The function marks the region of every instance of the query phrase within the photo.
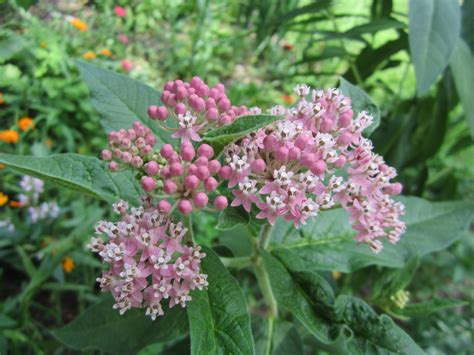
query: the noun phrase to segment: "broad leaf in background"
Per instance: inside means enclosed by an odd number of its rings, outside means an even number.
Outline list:
[[[435,298],[431,300],[424,302],[410,304],[406,305],[403,309],[392,309],[392,313],[393,312],[403,317],[425,317],[429,315],[446,309],[460,307],[468,305],[468,302],[464,301],[447,299],[443,298]]]
[[[114,203],[121,198],[133,203],[138,201],[141,189],[133,175],[132,172],[121,172],[113,173],[109,172],[106,163],[96,158],[80,155],[70,153],[66,154],[53,155],[46,157],[20,156],[0,153],[0,163],[7,165],[10,168],[23,174],[33,176],[52,183],[56,185],[72,189],[81,192],[89,194],[102,199],[110,203]]]
[[[384,243],[384,249],[378,254],[374,254],[365,244],[357,244],[353,239],[354,233],[348,221],[348,215],[344,210],[340,209],[323,212],[301,229],[301,238],[291,225],[280,221],[276,228],[272,239],[271,252],[287,266],[295,270],[325,270],[347,272],[351,272],[369,265],[378,265],[398,268],[403,267],[410,258],[416,256],[422,256],[445,248],[464,235],[474,215],[474,203],[466,202],[442,202],[434,203],[413,197],[398,198],[406,207],[406,213],[403,219],[407,225],[407,230],[402,236],[400,242],[395,245]]]
[[[207,290],[197,290],[191,293],[192,301],[188,303],[187,308],[190,329],[191,343],[191,353],[196,355],[205,354],[255,354],[253,338],[251,330],[249,313],[244,295],[237,282],[220,261],[218,255],[209,248],[204,247],[204,252],[208,255],[201,261],[202,272],[208,275],[209,286]]]
[[[224,231],[233,229],[240,225],[245,225],[249,223],[249,214],[240,206],[236,207],[229,207],[223,210],[219,215],[218,219],[218,223],[216,229]]]
[[[266,252],[260,251],[266,269],[268,273],[273,292],[279,306],[293,314],[319,342],[323,344],[322,348],[330,353],[361,354],[369,347],[373,348],[379,352],[395,352],[405,354],[423,354],[423,352],[410,337],[387,316],[383,315],[379,316],[373,309],[362,300],[349,296],[342,295],[335,300],[325,297],[323,302],[318,296],[322,293],[327,295],[332,293],[331,287],[321,277],[312,279],[316,283],[311,283],[311,278],[306,277],[300,281],[293,277],[293,270],[288,270],[275,258]]]
[[[203,138],[204,143],[211,145],[214,149],[216,157],[222,152],[225,146],[243,137],[248,134],[268,125],[275,121],[283,118],[284,117],[273,115],[249,115],[240,117],[235,121],[229,125],[213,130],[206,134]]]
[[[368,127],[364,132],[365,135],[368,136],[379,126],[380,122],[380,110],[378,107],[365,92],[356,86],[355,86],[343,78],[341,76],[340,81],[340,88],[343,94],[344,95],[350,97],[352,102],[352,107],[355,115],[359,114],[361,111],[365,111],[371,115],[372,115],[374,120],[371,126]]]
[[[470,129],[471,137],[474,137],[474,102],[473,98],[474,88],[474,58],[469,48],[465,42],[461,40],[459,40],[450,61],[450,66],[454,79],[457,92],[463,107],[464,113]]]
[[[0,39],[0,63],[7,61],[19,52],[25,47],[26,43],[21,36],[12,33],[8,37]]]
[[[409,5],[409,41],[411,54],[415,69],[417,85],[417,91],[419,96],[426,94],[429,89],[446,67],[460,35],[461,23],[461,18],[460,7],[458,1],[450,0],[410,0]]]
[[[159,128],[158,124],[148,117],[147,110],[150,105],[160,105],[160,93],[152,88],[125,75],[121,74],[81,61],[77,61],[76,63],[90,91],[91,99],[92,104],[99,113],[101,117],[101,123],[107,132],[114,130],[127,129],[131,127],[133,122],[138,120],[151,129],[159,139],[158,142],[172,143],[169,132]]]
[[[62,328],[54,330],[52,334],[62,343],[71,348],[78,351],[97,350],[109,353],[122,354],[136,353],[147,345],[159,342],[165,343],[182,337],[186,334],[188,325],[185,311],[179,307],[171,309],[166,309],[164,315],[153,321],[144,315],[143,310],[137,309],[131,309],[121,316],[118,311],[112,308],[115,301],[109,296],[88,309],[71,322]]]

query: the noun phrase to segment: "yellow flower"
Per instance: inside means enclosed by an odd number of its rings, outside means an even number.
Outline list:
[[[18,123],[19,127],[23,132],[34,126],[33,120],[29,117],[25,116],[26,117],[21,118]]]
[[[19,139],[19,135],[17,131],[11,130],[2,130],[4,131],[0,131],[0,141],[2,141],[6,143],[14,143],[18,142]]]
[[[8,202],[8,198],[9,199],[7,195],[6,195],[1,192],[0,193],[0,207],[4,205]]]
[[[2,170],[6,168],[6,165],[5,164],[1,164],[0,162],[0,170]]]
[[[341,272],[335,271],[333,271],[332,274],[333,278],[336,280],[340,279],[341,275],[342,276]]]
[[[83,58],[87,60],[95,59],[96,58],[96,54],[95,53],[91,51],[88,51],[83,54]]]
[[[86,32],[88,27],[86,23],[81,20],[77,18],[73,18],[69,20],[69,23],[74,27],[82,32]]]
[[[102,55],[107,57],[111,55],[112,54],[110,50],[106,48],[102,49],[98,52]]]
[[[68,273],[72,272],[75,266],[74,260],[70,257],[65,257],[62,262],[62,265],[64,272]]]
[[[3,97],[3,93],[1,91],[0,94],[0,105],[4,104],[5,102]]]
[[[41,48],[47,48],[48,46],[46,42],[42,41],[43,42],[39,42],[41,43],[39,44]]]

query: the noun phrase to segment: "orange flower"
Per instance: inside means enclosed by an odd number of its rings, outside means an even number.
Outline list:
[[[1,91],[0,94],[0,105],[4,104],[5,102],[3,97],[3,93]]]
[[[52,147],[53,143],[53,142],[49,137],[45,142],[46,145],[50,148]]]
[[[108,57],[111,55],[111,51],[109,49],[105,48],[103,49],[102,49],[98,52],[102,55]]]
[[[285,94],[281,96],[281,97],[283,101],[286,105],[290,105],[294,103],[295,101],[294,97],[290,96],[292,95]]]
[[[96,54],[95,53],[91,51],[88,51],[83,54],[83,58],[87,60],[95,59],[96,58]]]
[[[14,143],[18,142],[19,139],[19,135],[17,131],[11,130],[2,130],[4,131],[0,131],[0,141],[2,141],[6,143]]]
[[[70,257],[65,257],[62,262],[62,265],[64,272],[68,273],[72,272],[75,266],[74,260]]]
[[[86,23],[81,20],[77,18],[71,18],[70,20],[69,18],[69,23],[74,27],[80,31],[82,32],[86,32],[88,27]]]
[[[0,170],[2,170],[6,168],[6,165],[5,164],[1,164],[0,162]]]
[[[21,118],[18,123],[19,127],[23,132],[34,126],[33,120],[29,117],[25,116],[26,117]]]
[[[288,51],[292,51],[294,48],[294,46],[292,44],[288,43],[284,43],[282,46],[283,49]]]
[[[1,192],[0,193],[0,207],[4,205],[8,202],[8,198],[9,199],[7,195],[6,195]]]
[[[16,208],[20,208],[25,206],[25,204],[21,202],[12,200],[12,201],[9,202],[9,205],[12,207]]]

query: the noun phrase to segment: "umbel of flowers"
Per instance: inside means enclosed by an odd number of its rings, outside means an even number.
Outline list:
[[[99,279],[102,289],[111,292],[121,313],[132,307],[146,307],[146,312],[153,319],[163,314],[163,300],[169,299],[170,308],[179,303],[183,308],[190,299],[189,290],[207,287],[206,275],[200,273],[200,259],[205,256],[191,238],[182,238],[188,233],[182,222],[172,220],[171,215],[176,208],[184,218],[197,209],[222,210],[228,207],[228,200],[222,193],[222,189],[230,188],[233,196],[231,207],[242,206],[248,212],[255,208],[257,218],[266,219],[272,226],[279,217],[292,222],[296,228],[322,211],[341,206],[349,212],[353,228],[357,233],[355,241],[367,243],[376,254],[382,250],[384,237],[391,243],[396,243],[406,228],[400,219],[405,207],[391,197],[400,193],[403,186],[391,182],[397,172],[372,150],[372,142],[361,135],[374,119],[364,111],[354,116],[351,106],[351,101],[336,89],[310,91],[307,85],[299,85],[294,89],[300,99],[294,107],[274,106],[269,113],[281,116],[281,120],[251,133],[226,147],[223,157],[218,158],[210,145],[200,143],[204,134],[214,128],[230,124],[245,115],[261,113],[259,108],[234,107],[226,96],[224,86],[219,84],[212,88],[196,77],[189,83],[178,80],[166,83],[161,99],[163,106],[149,106],[148,115],[159,122],[162,129],[173,130],[172,137],[180,140],[178,148],[167,143],[156,149],[156,139],[151,130],[138,121],[131,128],[109,133],[109,148],[102,152],[102,158],[107,161],[112,172],[134,168],[146,195],[140,207],[129,208],[124,201],[119,202],[113,207],[120,216],[118,223],[100,221],[89,247],[111,266]]]
[[[163,315],[163,301],[169,299],[169,308],[179,304],[182,308],[191,298],[189,291],[195,289],[202,289],[207,286],[207,275],[200,273],[200,261],[206,255],[200,251],[200,246],[183,246],[183,236],[188,232],[181,222],[175,223],[169,215],[161,213],[150,204],[149,200],[145,199],[142,206],[129,208],[128,204],[124,201],[120,201],[114,204],[114,211],[120,215],[120,222],[99,221],[96,227],[96,236],[92,238],[88,246],[92,251],[98,253],[104,262],[109,265],[108,270],[104,270],[101,277],[97,279],[102,290],[111,292],[116,302],[114,306],[122,314],[132,307],[145,307],[147,315],[155,320],[157,316]]]

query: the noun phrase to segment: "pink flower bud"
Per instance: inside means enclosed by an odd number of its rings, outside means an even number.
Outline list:
[[[152,134],[147,134],[145,138],[145,142],[147,145],[154,146],[156,143],[156,137]]]
[[[121,158],[124,163],[129,164],[132,162],[133,157],[131,153],[129,152],[124,152],[121,154]]]
[[[215,174],[219,172],[221,167],[221,165],[219,161],[214,159],[214,160],[209,161],[208,166],[209,170],[211,174]]]
[[[198,147],[197,152],[199,157],[201,157],[203,156],[207,158],[211,158],[214,154],[214,150],[213,149],[210,145],[206,144],[202,144]]]
[[[172,207],[172,205],[166,200],[161,200],[158,204],[157,206],[158,210],[162,213],[168,214],[170,211]]]
[[[220,169],[219,174],[219,176],[223,179],[230,179],[232,175],[232,168],[229,166],[224,166]]]
[[[170,91],[173,90],[174,82],[175,81],[169,81],[165,84],[164,88],[166,91]]]
[[[190,175],[196,175],[197,171],[197,166],[194,164],[189,164],[187,167],[187,173]]]
[[[335,121],[327,117],[325,119],[324,117],[320,125],[320,131],[324,133],[327,133],[333,131],[335,127]]]
[[[101,158],[105,161],[110,161],[112,158],[112,152],[109,150],[103,150],[101,153]]]
[[[268,135],[264,140],[263,142],[265,150],[269,151],[267,152],[271,152],[273,151],[277,148],[278,144],[278,141],[276,137],[272,135]]]
[[[210,172],[207,166],[201,165],[203,166],[198,166],[197,171],[197,175],[199,179],[203,181],[207,179],[210,175]]]
[[[221,97],[221,98],[217,103],[218,108],[223,111],[225,111],[229,109],[231,105],[231,104],[228,98],[226,97]]]
[[[207,205],[209,200],[207,195],[203,192],[198,192],[194,197],[194,203],[196,207],[201,208],[205,208]]]
[[[348,127],[352,120],[353,112],[352,110],[347,110],[340,115],[338,123],[340,127]]]
[[[191,80],[191,86],[196,89],[202,85],[204,84],[203,80],[199,77],[198,76],[194,76]]]
[[[305,134],[301,134],[296,138],[295,145],[302,150],[306,148],[311,139],[311,137]]]
[[[219,115],[219,113],[217,109],[215,108],[209,108],[206,114],[206,118],[210,121],[214,121],[218,119]]]
[[[181,176],[183,173],[183,168],[181,163],[179,162],[175,162],[170,165],[170,172],[172,176]]]
[[[158,114],[158,107],[155,105],[151,105],[150,107],[149,105],[147,112],[149,117],[153,119],[158,119],[159,115]]]
[[[211,192],[215,190],[217,188],[218,184],[217,180],[215,178],[211,177],[210,177],[205,181],[204,186],[206,191]]]
[[[153,191],[156,187],[156,183],[154,179],[150,177],[146,176],[142,178],[141,183],[142,188],[146,191],[149,192]]]
[[[214,88],[216,88],[220,93],[224,93],[225,92],[225,88],[224,84],[220,83],[216,84]]]
[[[192,212],[193,208],[191,202],[188,200],[180,200],[178,204],[178,209],[182,214],[186,216],[190,214]]]
[[[147,175],[150,176],[155,176],[158,172],[159,171],[159,167],[158,163],[154,161],[149,161],[151,162],[146,163],[144,167],[144,169]]]
[[[216,108],[216,103],[214,99],[210,97],[208,99],[207,97],[205,104],[206,102],[206,109],[209,110],[212,108]]]
[[[167,119],[168,115],[169,115],[168,110],[165,106],[159,106],[157,110],[157,113],[158,119],[163,121]]]
[[[223,125],[227,125],[231,123],[233,119],[232,118],[230,115],[226,114],[225,114],[221,116],[219,122]]]
[[[348,145],[352,142],[353,138],[353,136],[350,132],[346,131],[345,130],[338,138],[338,143],[343,146],[347,146]]]
[[[193,175],[189,175],[191,176],[187,176],[184,180],[184,184],[187,190],[194,190],[198,188],[200,183],[200,181],[197,176]]]
[[[301,156],[301,164],[306,167],[310,167],[316,160],[317,158],[316,154],[312,153],[303,153]]]
[[[385,187],[385,190],[388,194],[393,195],[398,195],[402,192],[403,188],[402,184],[401,184],[397,182],[389,185]]]
[[[187,109],[186,106],[182,103],[178,103],[175,108],[174,110],[175,114],[180,115],[178,114],[183,114],[185,113]]]
[[[275,152],[275,158],[280,161],[286,161],[288,157],[289,151],[285,146],[281,146],[283,147],[279,147]]]
[[[340,156],[336,161],[334,164],[334,167],[337,168],[341,168],[345,165],[346,161],[346,158],[344,156]]]
[[[168,166],[165,167],[160,170],[160,174],[164,179],[168,179],[172,177],[171,176],[170,170]]]
[[[172,194],[177,191],[177,187],[176,183],[171,180],[166,180],[163,185],[163,191],[168,194]]]
[[[195,151],[192,146],[190,147],[185,147],[185,148],[181,150],[181,156],[184,161],[192,161],[195,155]]]
[[[140,137],[136,139],[135,144],[138,148],[142,148],[146,145],[145,140],[143,137]]]
[[[251,166],[252,172],[259,174],[263,173],[265,171],[266,167],[265,161],[264,160],[259,158],[259,159],[254,160]]]
[[[196,93],[201,97],[207,96],[207,95],[209,91],[209,87],[207,85],[203,84],[196,88]]]
[[[177,100],[182,100],[186,98],[188,94],[187,89],[183,86],[185,85],[179,85],[175,91],[175,96]]]
[[[129,149],[131,146],[131,140],[127,138],[123,138],[125,139],[122,139],[121,143],[121,147],[124,149]]]
[[[143,161],[141,157],[137,156],[136,156],[132,158],[131,165],[136,168],[139,168],[143,165]]]
[[[108,165],[108,167],[110,171],[115,172],[119,170],[119,164],[117,162],[113,161],[111,161]]]
[[[197,160],[196,158],[195,165],[199,167],[200,166],[207,166],[209,161],[208,162],[208,158],[204,156],[200,156]],[[198,149],[198,153],[199,155],[199,151]]]
[[[226,197],[222,195],[218,196],[217,196],[214,201],[214,206],[217,210],[221,210],[225,209],[228,205],[228,201]]]
[[[164,144],[160,150],[160,153],[163,158],[167,159],[171,157],[173,155],[174,151],[174,150],[171,144]]]
[[[220,94],[219,90],[215,89],[217,88],[213,88],[209,91],[208,96],[211,98],[215,100]]]
[[[311,172],[312,172],[316,175],[320,176],[321,175],[325,172],[326,167],[326,163],[322,160],[318,160],[320,161],[317,161],[311,165]]]
[[[294,147],[289,150],[288,159],[291,160],[299,160],[301,155],[301,151],[298,147]]]
[[[205,109],[205,101],[201,98],[199,97],[194,100],[194,105],[192,105],[196,112],[203,112]]]

